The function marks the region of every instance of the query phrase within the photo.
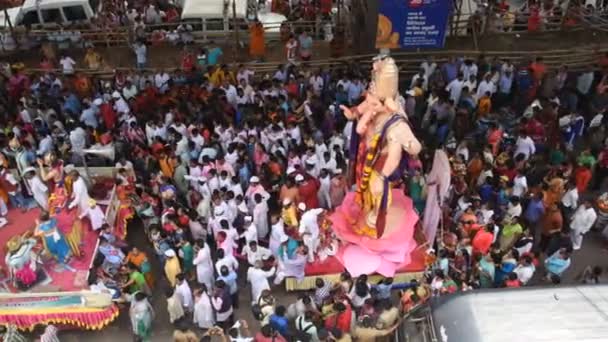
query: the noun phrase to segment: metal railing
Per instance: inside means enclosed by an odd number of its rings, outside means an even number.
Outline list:
[[[529,51],[517,51],[513,50],[505,51],[452,50],[438,51],[430,53],[412,52],[394,52],[390,54],[396,61],[402,77],[412,76],[420,70],[421,63],[431,54],[434,62],[439,66],[452,57],[460,58],[464,57],[474,59],[483,54],[488,59],[496,58],[507,59],[514,64],[530,60],[542,56],[549,70],[555,70],[564,65],[568,66],[570,71],[580,71],[597,64],[599,58],[608,52],[608,48],[598,49],[590,46],[569,49]],[[372,58],[376,55],[368,54],[328,59],[313,60],[305,64],[310,68],[340,69],[355,64],[363,70],[371,68]],[[246,66],[255,73],[256,77],[262,77],[267,74],[272,74],[281,62],[265,62],[263,63],[238,63]],[[114,71],[131,72],[136,70],[132,68],[117,68],[110,70],[100,70],[78,69],[76,71],[100,78],[113,78]],[[30,74],[47,72],[45,70],[34,68],[26,68],[25,72]],[[160,68],[149,68],[141,70],[148,72],[157,72]],[[162,68],[164,70],[170,72],[179,68]],[[62,70],[54,69],[56,73],[60,74]],[[233,67],[238,64],[234,62]]]

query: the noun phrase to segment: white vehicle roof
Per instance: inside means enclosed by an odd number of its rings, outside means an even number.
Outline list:
[[[54,7],[62,6],[67,5],[65,6],[73,5],[84,4],[88,3],[88,0],[42,0],[38,1],[38,6],[37,4],[37,0],[25,0],[21,8],[25,10],[26,9],[38,7],[42,9],[51,7],[56,8]]]
[[[505,342],[518,341],[585,342],[608,341],[608,285],[586,285],[565,287],[545,287],[472,291],[446,297],[443,303],[432,309],[435,328],[441,341],[492,342]]]
[[[212,18],[224,17],[224,0],[184,0],[181,18],[184,19],[189,19]],[[247,0],[232,0],[236,2],[236,18],[245,18],[247,13]],[[227,14],[228,18],[233,18],[232,1],[230,1],[228,7]],[[36,0],[28,0],[32,2]]]
[[[56,8],[66,6],[84,5],[88,4],[88,0],[40,0],[37,5],[37,0],[25,0],[21,6],[14,7],[7,10],[10,19],[12,24],[14,25],[20,13],[28,11],[34,8],[44,9],[51,8]],[[4,14],[4,12],[0,12],[0,27],[7,27],[8,23]]]

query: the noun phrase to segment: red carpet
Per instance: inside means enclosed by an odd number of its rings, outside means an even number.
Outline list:
[[[306,263],[305,275],[310,276],[332,274],[337,274],[343,272],[345,268],[336,257],[330,257],[323,262],[317,261],[314,263]],[[397,273],[421,272],[425,270],[425,249],[416,248],[410,255],[411,261],[408,265],[403,265],[397,269]]]
[[[90,229],[90,224],[88,220],[84,218],[83,223],[83,229],[82,242],[80,249],[83,255],[77,258],[73,258],[68,265],[76,270],[76,272],[72,272],[66,269],[62,269],[53,261],[47,262],[44,266],[47,273],[51,278],[51,282],[48,286],[52,286],[54,291],[70,291],[82,289],[87,286],[86,277],[90,263],[94,256],[98,235]],[[5,268],[4,261],[5,255],[7,251],[5,244],[11,237],[17,234],[22,234],[29,230],[33,231],[35,227],[35,221],[38,217],[40,212],[37,208],[24,213],[19,210],[11,209],[7,217],[10,223],[0,229],[0,241],[5,243],[0,248],[0,264]],[[65,234],[71,230],[72,225],[77,218],[76,211],[63,211],[57,216],[58,226]]]

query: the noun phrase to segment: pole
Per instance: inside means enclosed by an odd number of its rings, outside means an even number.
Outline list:
[[[472,36],[475,50],[477,51],[478,49],[478,42],[477,37],[476,26],[474,25],[471,27],[472,31]],[[471,0],[468,0],[469,8],[471,8]]]
[[[4,15],[7,21],[11,35],[13,38],[15,42],[15,46],[18,50],[19,46],[19,43],[16,35],[10,17],[8,13],[7,8],[4,8],[3,11],[4,11]]]
[[[239,30],[239,23],[237,22],[236,7],[236,0],[233,0],[232,2],[233,22],[235,33],[234,59],[233,57],[234,62],[238,61],[238,52],[240,43]]]
[[[335,26],[340,26],[341,24],[341,12],[342,2],[341,0],[337,0],[337,25]]]

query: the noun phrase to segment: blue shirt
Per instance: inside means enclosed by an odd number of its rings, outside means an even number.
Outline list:
[[[479,194],[482,203],[486,203],[490,201],[491,201],[493,193],[493,189],[491,185],[487,183],[485,183],[480,186],[479,190]]]
[[[82,122],[86,125],[93,128],[97,128],[98,127],[98,123],[96,114],[94,109],[92,108],[88,108],[83,111],[80,117],[80,121]]]
[[[517,82],[520,92],[527,91],[532,85],[533,81],[531,76],[528,70],[526,69],[521,69],[518,71],[517,78]]]
[[[446,83],[449,83],[457,77],[458,73],[458,69],[456,64],[448,63],[447,63],[443,65],[443,72],[444,76],[446,79]]]
[[[69,94],[65,100],[65,102],[63,108],[65,110],[69,110],[73,115],[77,115],[81,111],[81,107],[80,102],[75,94]]]
[[[512,86],[513,76],[507,76],[503,74],[500,78],[499,81],[499,89],[501,93],[505,94],[509,94],[511,91]]]
[[[374,287],[377,289],[378,293],[378,298],[383,299],[388,299],[391,297],[391,293],[392,285],[388,285],[383,283],[379,284],[378,284]]]
[[[437,128],[436,136],[439,143],[439,144],[443,145],[445,142],[448,136],[449,130],[449,128],[447,124],[443,124]]]
[[[226,277],[219,275],[218,280],[224,281],[228,286],[230,290],[230,294],[234,294],[238,291],[237,276],[235,272],[230,272]]]
[[[539,222],[542,217],[544,213],[544,205],[542,200],[534,199],[532,199],[529,203],[524,214],[524,216],[529,222],[534,223],[535,223]]]
[[[357,100],[358,100],[361,95],[363,91],[363,88],[361,83],[357,84],[355,83],[351,83],[348,89],[348,93],[349,101],[352,103]]]
[[[287,336],[288,325],[288,321],[286,317],[279,316],[275,314],[274,314],[270,316],[269,323],[272,328],[278,331],[281,335],[286,336]]]
[[[223,52],[221,48],[217,47],[216,47],[208,51],[207,57],[207,61],[208,65],[216,65],[218,62],[219,57],[223,55]]]

